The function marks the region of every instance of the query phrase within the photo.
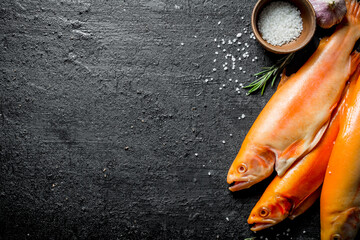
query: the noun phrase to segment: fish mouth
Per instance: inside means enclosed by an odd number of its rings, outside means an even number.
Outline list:
[[[248,220],[248,222],[251,226],[252,224],[251,230],[255,232],[258,231],[268,228],[272,226],[273,226],[279,222],[273,219],[255,219],[250,217]]]
[[[252,231],[256,232],[270,227],[275,225],[275,223],[256,223],[249,229]]]
[[[252,182],[250,181],[235,181],[230,184],[229,190],[233,192],[248,188],[252,186]]]

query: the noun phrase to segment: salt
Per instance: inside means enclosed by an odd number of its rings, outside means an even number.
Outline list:
[[[281,46],[294,40],[299,37],[303,29],[302,21],[299,9],[287,2],[277,1],[271,3],[266,7],[264,8],[259,17],[258,27],[263,39],[269,43],[273,45]]]

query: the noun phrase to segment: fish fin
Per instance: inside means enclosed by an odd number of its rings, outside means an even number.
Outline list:
[[[286,73],[286,69],[284,68],[281,74],[281,78],[277,88],[277,90],[285,84],[286,82],[291,76],[287,76]]]
[[[356,74],[358,74],[354,72],[359,68],[360,64],[360,54],[359,52],[355,50],[355,51],[351,53],[350,58],[351,58],[351,62],[350,75]]]
[[[320,197],[321,192],[321,188],[320,186],[317,190],[312,193],[299,204],[295,207],[288,217],[289,219],[293,220],[297,217],[303,213],[313,205],[316,200]]]
[[[358,4],[357,0],[346,0],[346,5],[347,9],[346,18],[350,25],[357,25],[358,28],[360,28],[360,11],[359,2]]]
[[[276,161],[275,165],[275,169],[277,173],[280,177],[284,175],[288,168],[290,168],[293,163],[302,156],[313,149],[321,139],[327,128],[330,122],[330,118],[318,131],[310,143],[304,139],[298,140],[294,142],[281,153]]]
[[[296,159],[304,152],[303,150],[304,140],[298,140],[294,142],[283,151],[279,156],[275,164],[275,169],[280,177],[281,177]]]

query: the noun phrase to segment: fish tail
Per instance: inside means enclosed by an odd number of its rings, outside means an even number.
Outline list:
[[[360,31],[360,3],[357,2],[357,0],[346,0],[346,5],[347,9],[346,18],[350,25],[355,25]]]

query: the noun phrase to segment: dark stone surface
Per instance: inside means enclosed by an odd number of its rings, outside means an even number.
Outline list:
[[[302,216],[293,221],[285,221],[272,229],[256,234],[251,232],[245,220],[269,181],[257,185],[251,189],[233,194],[227,190],[226,175],[246,133],[274,90],[269,88],[263,98],[258,95],[246,96],[244,90],[234,91],[239,83],[247,83],[252,74],[275,61],[275,56],[265,52],[254,40],[249,38],[250,30],[241,37],[242,47],[247,42],[250,57],[237,62],[236,70],[222,71],[225,61],[223,49],[240,57],[244,51],[228,42],[250,25],[250,14],[255,1],[241,0],[139,0],[135,1],[101,0],[1,0],[0,6],[0,239],[242,239],[255,236],[259,239],[319,239],[319,220],[318,203]],[[227,42],[220,48],[216,47],[223,37]],[[311,54],[311,46],[302,53]],[[251,61],[256,55],[259,60]]]

